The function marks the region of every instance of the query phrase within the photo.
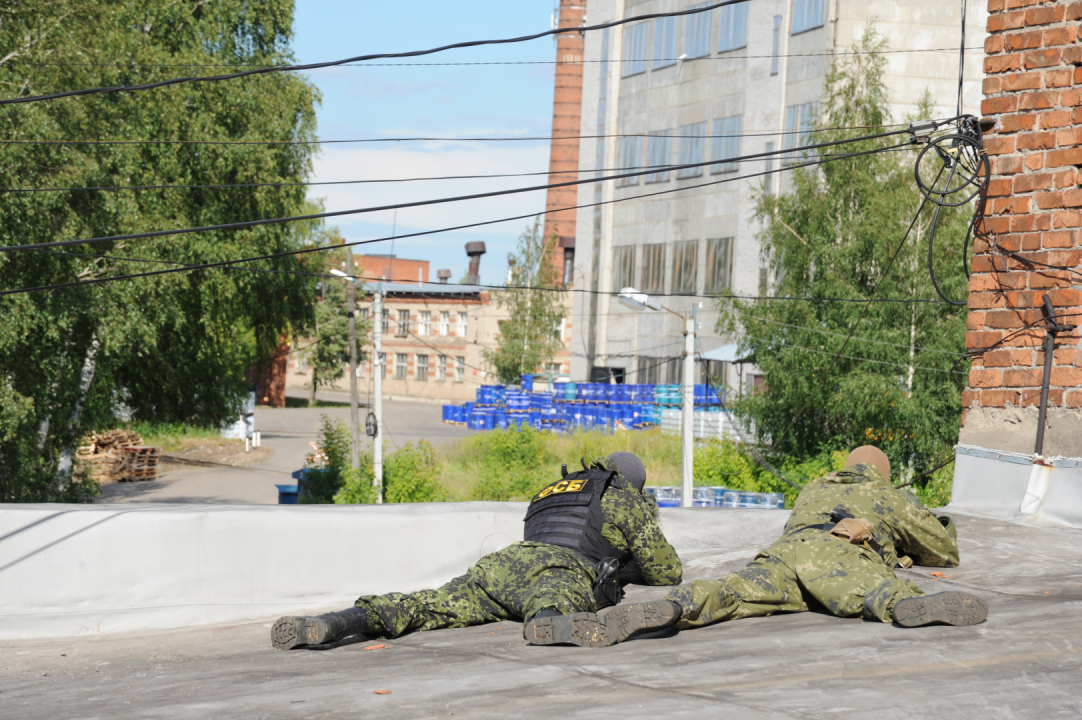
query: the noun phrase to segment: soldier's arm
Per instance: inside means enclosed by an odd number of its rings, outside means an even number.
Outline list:
[[[902,510],[898,514],[895,530],[897,540],[896,544],[898,555],[907,555],[918,565],[938,567],[953,567],[959,564],[959,552],[953,524],[945,516],[942,520],[929,511],[914,495],[899,492],[904,502]]]
[[[682,564],[677,554],[663,534],[656,512],[638,492],[631,490],[623,490],[613,494],[614,501],[610,520],[626,539],[628,550],[641,578],[635,581],[650,585],[678,585],[682,579]]]

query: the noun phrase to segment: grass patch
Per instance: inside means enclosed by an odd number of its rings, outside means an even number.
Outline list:
[[[161,447],[167,451],[180,451],[190,446],[192,440],[212,440],[220,444],[244,443],[243,441],[223,438],[219,429],[215,428],[193,426],[181,423],[144,422],[138,421],[124,425],[125,429],[139,433],[146,445]]]
[[[316,398],[315,405],[310,406],[307,399],[287,396],[285,402],[285,408],[304,408],[315,407],[319,408],[338,407],[350,407],[348,402],[329,401]],[[259,408],[271,409],[268,406],[264,406],[260,405]],[[368,407],[363,401],[360,405],[363,407]]]

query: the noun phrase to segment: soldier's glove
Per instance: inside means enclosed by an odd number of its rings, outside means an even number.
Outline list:
[[[859,518],[842,518],[830,531],[830,535],[846,541],[850,543],[860,545],[872,539],[874,535],[874,526],[869,521]]]

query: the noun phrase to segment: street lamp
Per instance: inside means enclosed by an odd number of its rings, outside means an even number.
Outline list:
[[[654,310],[663,310],[680,317],[684,324],[684,380],[682,388],[682,410],[681,423],[682,445],[682,482],[681,507],[693,507],[693,479],[694,467],[693,448],[694,376],[695,320],[671,310],[656,300],[630,286],[621,290],[617,297],[617,301],[624,306],[637,311]]]

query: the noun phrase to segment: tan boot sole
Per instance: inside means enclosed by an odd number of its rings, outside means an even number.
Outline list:
[[[604,624],[595,613],[577,613],[570,615],[551,616],[533,619],[528,623],[524,634],[527,642],[534,645],[576,645],[582,647],[604,647],[612,644],[607,635]]]
[[[916,627],[939,623],[956,626],[974,625],[984,621],[987,616],[987,607],[979,598],[967,592],[944,592],[930,595],[905,599],[897,602],[893,610],[894,621],[905,627]]]

